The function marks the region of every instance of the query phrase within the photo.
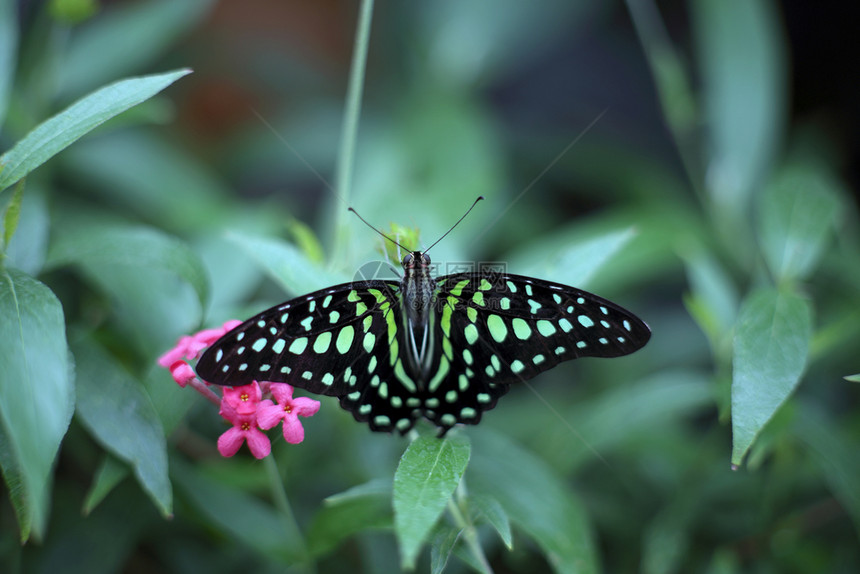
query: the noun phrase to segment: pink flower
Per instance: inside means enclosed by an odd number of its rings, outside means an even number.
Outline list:
[[[320,402],[306,397],[293,398],[293,389],[290,385],[281,383],[271,383],[270,390],[277,403],[276,405],[269,400],[261,401],[257,411],[257,420],[261,428],[270,429],[283,420],[283,436],[288,443],[295,444],[301,443],[304,438],[304,430],[297,416],[309,417],[317,413],[320,407]]]
[[[220,413],[225,419],[232,423],[233,427],[224,432],[218,439],[217,444],[218,449],[222,456],[230,457],[236,454],[243,443],[247,441],[249,449],[255,458],[262,459],[269,455],[271,451],[271,444],[267,436],[257,427],[257,415],[255,411],[248,413],[240,413],[226,398],[222,401]]]
[[[189,364],[182,360],[178,360],[170,366],[170,372],[175,381],[183,388],[192,380],[197,376]]]
[[[252,414],[256,412],[261,401],[262,393],[260,386],[255,380],[251,384],[234,387],[225,387],[223,390],[222,407],[222,412],[225,404],[229,404],[236,412],[242,415]]]
[[[157,361],[159,365],[166,368],[170,368],[178,361],[184,359],[194,359],[198,357],[201,351],[216,341],[227,332],[238,326],[242,322],[235,320],[229,320],[219,328],[203,330],[190,336],[182,336],[174,347],[162,355]]]

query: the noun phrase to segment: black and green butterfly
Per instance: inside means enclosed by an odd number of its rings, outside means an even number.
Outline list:
[[[576,288],[524,276],[502,273],[463,272],[432,278],[426,250],[410,252],[402,260],[404,275],[400,281],[384,280],[357,281],[330,287],[277,305],[248,320],[220,338],[202,356],[196,366],[197,375],[211,384],[238,386],[256,381],[284,382],[309,392],[338,397],[341,406],[375,431],[406,433],[423,416],[445,432],[457,423],[478,424],[484,411],[492,409],[513,383],[528,380],[564,361],[586,356],[611,357],[626,355],[643,347],[651,337],[649,327],[632,313],[609,301]]]

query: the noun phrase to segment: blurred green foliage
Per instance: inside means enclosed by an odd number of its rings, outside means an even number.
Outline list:
[[[860,570],[860,432],[856,348],[860,326],[860,274],[856,205],[841,177],[842,143],[814,122],[790,116],[790,48],[777,2],[694,0],[659,11],[651,1],[386,3],[375,6],[351,191],[333,188],[358,5],[335,3],[141,0],[109,3],[0,1],[0,222],[0,462],[6,487],[0,509],[0,570],[7,572],[342,572],[392,572],[414,562],[418,571],[575,572],[855,572]],[[211,404],[176,386],[154,360],[184,333],[255,313],[281,300],[349,279],[364,263],[381,258],[379,237],[345,212],[351,204],[371,223],[429,246],[479,194],[488,199],[433,250],[433,262],[502,261],[510,271],[576,285],[616,300],[648,321],[654,333],[649,346],[629,358],[569,362],[510,392],[478,427],[457,429],[444,441],[372,434],[329,399],[306,425],[306,441],[297,447],[275,440],[273,457],[258,462],[245,451],[223,460],[214,447],[224,424]]]

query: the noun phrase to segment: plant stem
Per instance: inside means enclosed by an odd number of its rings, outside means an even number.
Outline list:
[[[347,243],[345,220],[350,197],[358,126],[360,115],[373,6],[373,0],[362,0],[360,9],[346,100],[346,104],[342,126],[338,163],[335,176],[335,191],[337,198],[345,205],[339,205],[336,214],[334,253],[331,262],[342,260]]]
[[[460,503],[465,497],[465,489],[464,480],[461,480],[454,494],[448,501],[448,509],[458,527],[462,528],[462,533],[468,547],[475,558],[478,561],[485,573],[489,574],[493,574],[493,570],[488,561],[478,540],[477,531],[473,523],[468,519],[466,514],[461,510]]]
[[[273,456],[267,456],[263,460],[269,480],[272,498],[283,520],[282,520],[297,551],[303,558],[305,572],[312,573],[316,571],[313,560],[308,551],[308,547],[293,513],[285,490],[284,485]]]

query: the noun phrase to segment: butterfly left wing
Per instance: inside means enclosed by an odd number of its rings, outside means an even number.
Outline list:
[[[650,337],[650,328],[635,315],[608,300],[573,287],[512,274],[488,275],[472,273],[459,273],[438,278],[437,302],[442,358],[447,374],[437,385],[436,395],[447,398],[435,410],[434,421],[445,429],[456,423],[477,424],[482,411],[491,409],[512,383],[527,380],[564,361],[586,356],[616,357],[632,353],[645,345]]]
[[[340,396],[355,390],[374,356],[379,360],[387,347],[387,337],[377,337],[374,333],[383,332],[390,301],[396,298],[397,283],[382,280],[341,284],[281,303],[247,320],[220,338],[203,353],[196,366],[197,374],[204,380],[214,384],[236,386],[256,381],[282,382],[320,394]]]
[[[415,385],[402,374],[395,336],[400,323],[399,282],[381,280],[342,284],[299,297],[266,310],[236,327],[210,346],[197,362],[196,372],[204,380],[214,384],[236,386],[256,381],[282,382],[315,393],[338,397],[340,404],[360,422],[368,422],[372,430],[386,432],[397,430],[404,433],[410,429],[420,414],[412,400],[405,399],[404,385]]]

